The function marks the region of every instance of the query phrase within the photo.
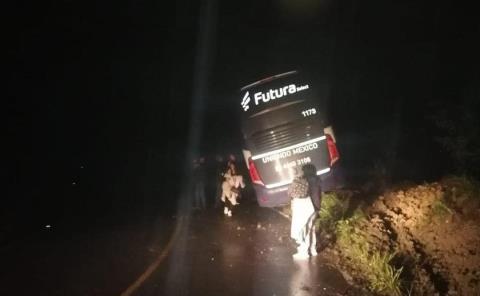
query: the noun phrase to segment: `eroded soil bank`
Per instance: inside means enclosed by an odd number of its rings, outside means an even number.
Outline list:
[[[331,232],[322,234],[330,244],[323,250],[322,255],[343,270],[352,281],[379,294],[389,295],[393,294],[416,295],[480,295],[480,197],[478,184],[465,178],[451,177],[437,182],[418,185],[405,185],[365,199],[371,200],[362,205],[352,205],[357,197],[354,193],[337,197],[337,214],[330,213],[332,217],[337,217]]]

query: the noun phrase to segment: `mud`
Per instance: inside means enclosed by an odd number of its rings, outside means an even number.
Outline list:
[[[396,256],[392,262],[397,268],[403,267],[402,276],[403,290],[405,294],[416,295],[480,295],[480,217],[479,196],[467,196],[473,191],[465,191],[449,179],[439,182],[401,188],[387,192],[375,198],[372,204],[365,207],[366,218],[357,223],[358,231],[362,233],[376,250],[395,252]],[[324,256],[328,257],[352,275],[352,280],[362,284],[362,276],[355,273],[355,269],[348,265],[348,258],[342,258],[342,251],[334,244],[324,252]]]

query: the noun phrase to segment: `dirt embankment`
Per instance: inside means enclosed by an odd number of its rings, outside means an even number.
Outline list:
[[[377,197],[371,205],[364,207],[365,216],[350,223],[354,225],[351,235],[364,240],[368,255],[364,262],[352,257],[352,252],[345,249],[347,245],[339,241],[338,225],[347,225],[340,220],[337,224],[337,242],[327,249],[326,253],[336,258],[336,263],[340,265],[356,279],[371,286],[377,284],[361,275],[370,267],[358,265],[371,265],[374,251],[380,254],[393,254],[388,263],[393,267],[392,271],[400,271],[401,294],[416,295],[480,295],[480,199],[478,188],[461,178],[449,178],[439,182],[407,187],[397,190],[393,190]],[[373,281],[380,281],[376,276]],[[348,243],[356,244],[355,240]]]

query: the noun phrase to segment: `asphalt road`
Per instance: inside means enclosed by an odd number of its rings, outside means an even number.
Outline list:
[[[345,295],[350,288],[339,272],[325,264],[320,257],[304,261],[294,261],[291,256],[295,252],[289,237],[289,220],[270,209],[262,208],[252,203],[245,203],[237,207],[232,217],[225,217],[220,209],[211,209],[184,214],[164,215],[150,219],[126,220],[122,222],[74,230],[50,228],[8,246],[0,249],[0,295],[298,295]]]

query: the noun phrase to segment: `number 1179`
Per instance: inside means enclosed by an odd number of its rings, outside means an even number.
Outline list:
[[[316,114],[316,109],[314,108],[310,108],[312,109],[309,109],[302,111],[302,115],[305,117],[310,116]]]

